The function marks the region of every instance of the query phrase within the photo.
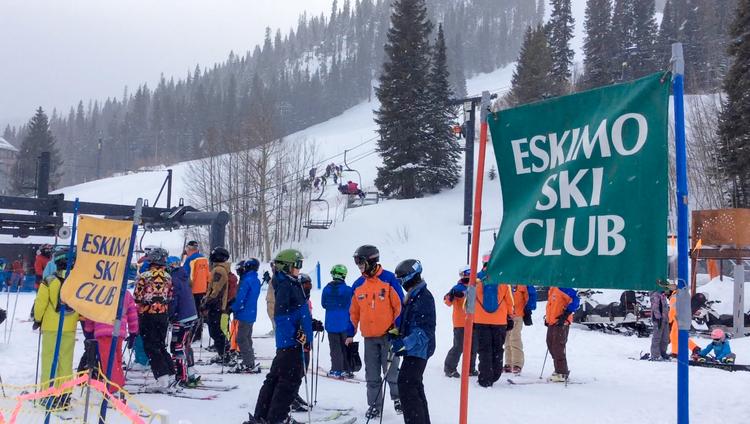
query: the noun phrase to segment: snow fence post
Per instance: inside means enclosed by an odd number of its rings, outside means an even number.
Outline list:
[[[127,289],[128,270],[123,273],[123,277],[120,289],[115,320],[113,324],[113,330],[106,373],[106,379],[110,381],[111,377],[114,359],[116,354],[122,354],[116,347],[122,323],[121,319],[123,306]],[[126,265],[129,265],[131,261],[142,211],[143,203],[143,198],[138,198],[135,206],[132,229],[130,238],[129,249],[127,255]],[[106,420],[107,406],[108,400],[105,394],[101,405],[99,417],[99,424],[104,424]]]
[[[463,346],[460,395],[459,424],[468,424],[468,399],[471,352],[475,304],[476,277],[478,271],[479,249],[479,239],[481,232],[483,179],[488,135],[488,126],[487,122],[490,104],[490,95],[489,91],[483,91],[482,96],[480,112],[481,119],[479,152],[477,168],[476,189],[474,193],[474,208],[471,241],[470,277],[466,295],[466,302],[465,307],[466,313]]]
[[[61,287],[58,295],[59,315],[57,332],[53,358],[49,377],[50,381],[49,387],[53,387],[56,374],[56,370],[59,360],[60,346],[66,311],[66,305],[61,301],[62,287],[63,280],[61,283]],[[69,275],[71,270],[75,245],[79,204],[79,198],[76,198],[74,204],[74,211],[72,229],[67,260],[65,277]],[[50,400],[45,403],[46,416],[45,414],[45,424],[49,424],[51,415],[50,406]]]
[[[689,424],[689,361],[688,342],[691,317],[690,301],[687,283],[688,277],[688,196],[684,107],[684,60],[682,43],[672,43],[673,91],[675,129],[676,174],[677,182],[676,193],[677,215],[677,252],[678,256],[677,305],[678,329],[677,424]]]
[[[320,290],[321,288],[321,268],[319,260],[316,264],[316,269],[317,285],[317,289]]]

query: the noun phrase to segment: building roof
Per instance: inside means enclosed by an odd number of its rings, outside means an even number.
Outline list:
[[[19,150],[9,142],[1,136],[0,137],[0,150],[9,150],[15,152],[19,152]]]

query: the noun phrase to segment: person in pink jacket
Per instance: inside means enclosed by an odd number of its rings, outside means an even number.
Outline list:
[[[122,322],[116,348],[111,376],[111,381],[121,387],[125,385],[125,380],[122,363],[122,346],[123,340],[126,340],[128,348],[132,348],[135,339],[139,331],[137,307],[133,297],[130,292],[126,291],[123,309]],[[84,324],[84,328],[89,332],[93,332],[94,336],[97,341],[102,376],[106,373],[109,358],[113,332],[113,325],[97,322],[87,319]],[[115,393],[118,389],[113,386],[109,386],[110,393]]]

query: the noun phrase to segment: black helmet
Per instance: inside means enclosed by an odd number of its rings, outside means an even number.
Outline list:
[[[353,255],[354,261],[358,266],[361,264],[365,264],[365,272],[368,273],[372,272],[375,268],[380,259],[379,256],[379,251],[376,246],[370,245],[363,245],[356,249]]]
[[[165,267],[167,263],[167,259],[169,256],[168,251],[160,247],[154,247],[149,250],[146,256],[149,263],[149,265],[153,265]]]
[[[312,288],[312,281],[309,275],[305,273],[300,273],[299,278],[299,280],[302,286],[306,299],[309,299]]]
[[[421,273],[423,269],[420,261],[413,259],[407,259],[398,264],[395,270],[395,274],[403,286],[407,288],[420,281],[421,281]]]
[[[258,271],[260,263],[258,259],[254,258],[243,260],[239,261],[236,265],[236,267],[238,274],[243,274],[247,272],[254,271]]]
[[[223,247],[215,247],[211,252],[209,258],[210,262],[215,263],[225,262],[229,259],[230,255],[229,251]]]

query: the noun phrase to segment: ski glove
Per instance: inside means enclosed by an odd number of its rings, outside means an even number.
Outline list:
[[[532,312],[528,309],[524,309],[524,314],[523,319],[524,325],[529,326],[533,325],[532,316]]]
[[[406,350],[405,345],[401,337],[397,337],[391,340],[391,349],[395,356],[402,356],[406,354]]]
[[[35,320],[32,326],[32,330],[36,330],[40,328],[41,326],[41,322]]]
[[[314,319],[312,319],[312,328],[314,332],[323,332],[325,329],[323,324],[320,320]]]
[[[295,339],[301,345],[305,346],[307,343],[307,337],[303,329],[299,328],[297,331]]]
[[[454,287],[454,289],[450,289],[452,290],[448,293],[450,294],[452,298],[463,298],[465,295],[464,291],[460,290],[456,290]]]
[[[388,340],[392,342],[394,340],[400,337],[400,333],[398,328],[394,326],[393,326],[388,330],[387,334]]]
[[[507,317],[507,322],[506,327],[507,331],[510,331],[514,329],[515,323],[513,319],[509,314]]]
[[[137,337],[137,334],[132,333],[128,335],[127,341],[127,345],[126,343],[127,348],[132,350],[134,346],[135,341]]]

